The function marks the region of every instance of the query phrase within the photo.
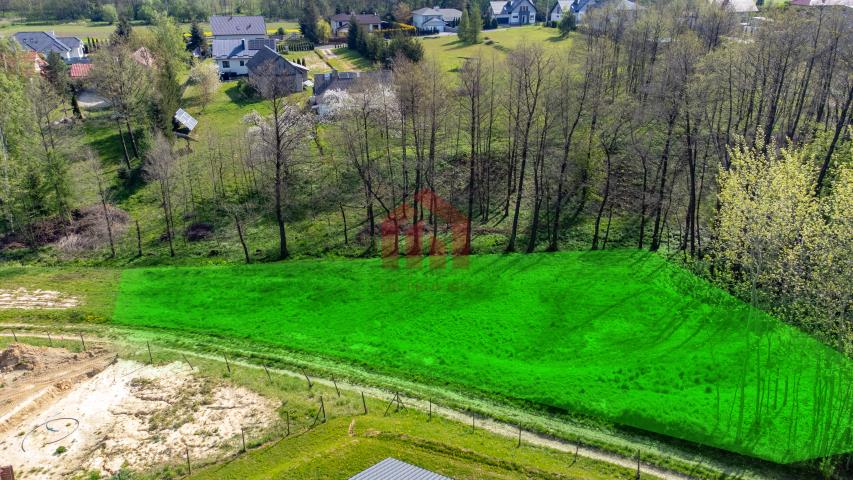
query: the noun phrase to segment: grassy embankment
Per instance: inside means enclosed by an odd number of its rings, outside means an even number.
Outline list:
[[[585,414],[612,422],[776,462],[783,463],[850,451],[851,403],[850,390],[853,368],[850,360],[653,255],[624,251],[524,256],[474,256],[468,269],[384,269],[379,261],[310,261],[268,265],[203,268],[132,269],[123,272],[114,319],[119,324],[232,337],[351,363],[369,370],[461,391]]]
[[[239,436],[221,439],[224,452],[229,452],[229,461],[216,464],[209,459],[192,459],[194,475],[189,478],[206,479],[265,479],[269,478],[308,479],[320,478],[345,479],[390,455],[459,479],[509,479],[522,475],[534,478],[633,479],[633,470],[524,443],[519,448],[514,440],[477,428],[411,408],[390,408],[386,417],[387,400],[366,396],[363,403],[360,392],[341,385],[341,389],[314,380],[310,389],[304,378],[295,378],[271,368],[269,378],[261,368],[251,368],[231,359],[228,368],[221,359],[189,355],[195,373],[216,383],[225,382],[249,388],[279,402],[278,417],[272,425],[246,426],[247,453],[240,452],[242,441]],[[149,480],[180,477],[188,473],[179,448],[172,462],[147,472],[136,472],[133,480]],[[121,342],[112,346],[122,358],[148,363],[147,348]],[[186,361],[186,357],[174,351],[159,349],[155,343],[152,357],[155,364]],[[79,341],[54,338],[51,344],[77,352],[82,349]],[[19,334],[19,341],[33,345],[48,346],[47,339]],[[327,420],[314,422],[322,396]],[[12,338],[4,336],[0,338],[0,349],[11,343]],[[99,478],[82,471],[75,479]]]

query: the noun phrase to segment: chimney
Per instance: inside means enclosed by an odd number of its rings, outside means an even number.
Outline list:
[[[243,50],[246,50],[246,39],[244,38],[242,39],[241,40],[241,46]]]

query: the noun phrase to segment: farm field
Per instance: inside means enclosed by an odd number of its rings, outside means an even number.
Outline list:
[[[488,60],[493,53],[498,60],[502,58],[506,53],[525,41],[535,44],[541,44],[547,49],[558,48],[566,48],[572,45],[574,37],[561,38],[557,29],[538,26],[507,28],[483,31],[481,36],[483,41],[479,44],[473,45],[466,45],[460,42],[456,35],[421,37],[426,60],[434,57],[444,71],[452,71],[460,67],[465,59],[474,56],[479,55]]]
[[[463,391],[583,413],[617,423],[781,463],[851,451],[853,363],[812,338],[739,301],[655,255],[632,251],[607,251],[540,255],[472,256],[468,269],[384,268],[380,260],[323,260],[249,266],[133,269],[123,270],[113,320],[120,325],[193,332],[245,339],[355,364],[370,370]]]

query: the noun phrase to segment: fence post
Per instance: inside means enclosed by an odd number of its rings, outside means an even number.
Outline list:
[[[268,377],[269,384],[270,383],[272,383],[272,380],[269,372],[265,363],[263,364],[262,364],[267,377]]]
[[[338,398],[340,398],[340,392],[336,383],[336,380],[333,378],[332,377],[333,384],[335,388],[337,395]]]
[[[187,447],[186,445],[186,458],[188,473],[188,475],[191,475],[192,473],[190,458],[188,445]]]
[[[231,371],[230,364],[228,359],[227,354],[223,353],[223,354],[226,364],[227,371],[230,376],[232,372]]]
[[[308,384],[308,388],[311,389],[313,385],[305,369],[300,367],[300,368],[302,372],[305,377]]]
[[[241,432],[242,446],[242,450],[244,453],[248,450],[246,450],[246,446],[245,435],[243,427],[241,426],[240,428]]]
[[[518,437],[517,448],[520,448],[521,444],[521,436],[522,430],[520,425],[518,428]]]
[[[153,358],[151,350],[150,344],[147,340],[146,342],[149,358],[149,364],[153,364]]]
[[[48,336],[49,344],[50,347],[53,347],[52,340],[50,333],[48,333],[47,336]]]
[[[14,330],[10,329],[11,333],[12,331],[14,342],[17,343],[18,341],[18,339],[17,338]]]
[[[82,332],[80,332],[79,335],[81,340],[82,346],[83,351],[85,352],[87,351],[84,339],[83,338]]]
[[[429,409],[428,418],[428,422],[431,421],[432,415],[432,407],[431,398],[428,400],[429,404]]]
[[[192,371],[194,368],[193,366],[188,359],[185,354],[182,353],[182,355],[185,361],[189,366]]]
[[[364,413],[366,415],[368,414],[368,410],[366,404],[364,393],[362,390],[361,395],[361,397],[363,405]]]
[[[286,436],[289,436],[290,434],[290,424],[289,411],[286,411],[286,419],[287,431]]]

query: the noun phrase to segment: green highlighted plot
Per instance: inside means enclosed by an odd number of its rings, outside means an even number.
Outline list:
[[[595,416],[618,423],[781,463],[853,451],[853,362],[805,334],[787,326],[654,255],[628,251],[472,257],[467,269],[402,268],[389,270],[378,260],[322,260],[251,266],[139,269],[123,271],[114,319],[122,324],[200,332],[250,339],[357,364],[368,369],[459,390],[520,399]]]

